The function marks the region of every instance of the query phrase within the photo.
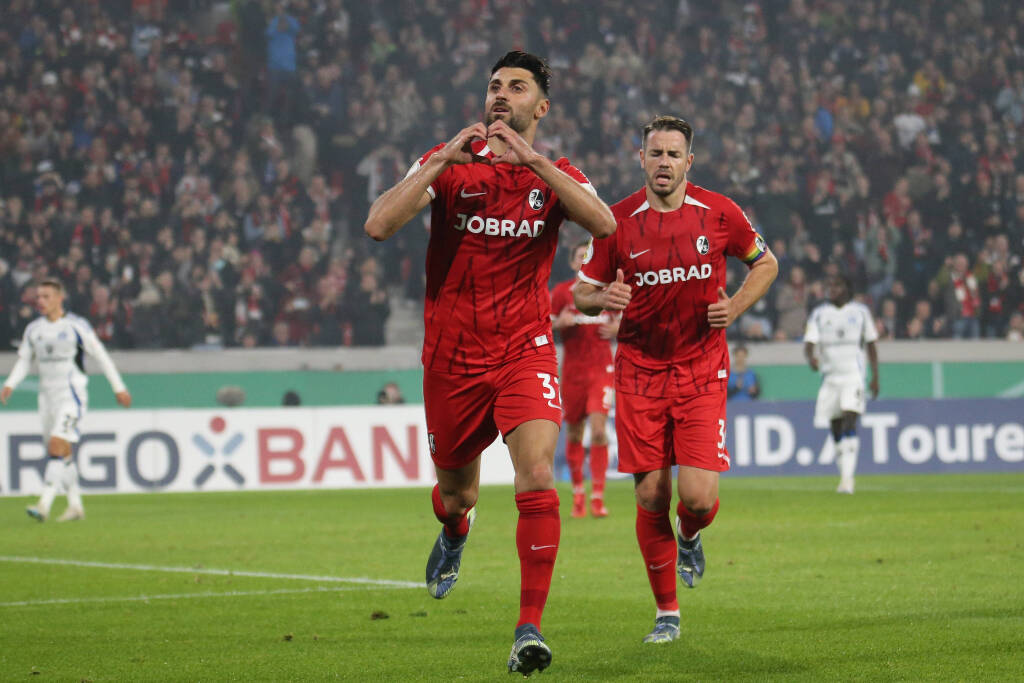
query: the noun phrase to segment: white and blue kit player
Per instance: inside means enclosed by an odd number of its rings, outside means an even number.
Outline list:
[[[44,490],[37,505],[27,508],[28,515],[40,521],[47,520],[54,498],[62,491],[67,492],[68,508],[58,521],[70,521],[84,518],[84,509],[78,477],[78,470],[73,458],[72,444],[79,442],[79,425],[88,404],[87,384],[88,379],[84,369],[84,354],[90,355],[99,363],[115,394],[118,403],[126,408],[131,405],[131,397],[110,356],[87,320],[63,311],[64,291],[59,280],[45,279],[36,286],[36,305],[42,316],[27,325],[18,353],[18,360],[0,390],[0,402],[6,404],[15,387],[29,374],[33,361],[38,365],[39,384],[38,403],[42,426],[43,439],[49,456],[44,475]]]
[[[865,384],[866,380],[865,352],[872,371],[869,387],[873,398],[879,394],[879,380],[877,346],[878,334],[870,311],[865,305],[851,300],[852,290],[849,280],[840,274],[830,277],[827,284],[828,301],[815,308],[808,320],[804,337],[806,358],[811,368],[822,373],[822,382],[816,401],[814,421],[816,427],[830,427],[835,444],[836,460],[840,475],[838,492],[852,494],[860,441],[856,431],[858,416],[864,413],[866,406]]]

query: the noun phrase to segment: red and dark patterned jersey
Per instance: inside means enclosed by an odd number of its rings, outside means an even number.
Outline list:
[[[612,321],[612,315],[607,311],[595,316],[588,316],[582,313],[575,307],[572,290],[577,280],[574,278],[557,284],[551,293],[551,318],[556,318],[563,310],[568,309],[574,318],[575,325],[561,329],[563,352],[562,372],[563,384],[566,379],[581,380],[593,374],[604,373],[613,361],[610,340],[601,338],[599,334],[599,325]]]
[[[426,257],[425,336],[422,359],[425,369],[454,374],[474,374],[529,354],[554,353],[550,322],[550,302],[547,285],[557,244],[558,229],[566,215],[556,193],[532,171],[524,167],[506,164],[469,163],[449,167],[427,188],[431,198],[431,232]],[[564,157],[555,162],[556,167],[589,188],[589,180]],[[473,142],[474,154],[489,158],[494,156],[483,141]],[[413,166],[412,173],[444,144],[431,149]]]
[[[612,206],[618,228],[610,238],[594,241],[578,276],[584,281],[602,287],[615,280],[618,268],[624,271],[624,282],[632,286],[632,297],[620,324],[616,362],[616,391],[654,397],[690,395],[708,390],[709,385],[724,386],[728,376],[729,356],[724,329],[711,329],[707,317],[708,306],[717,300],[717,288],[726,286],[726,255],[738,257],[750,266],[764,254],[767,246],[732,199],[688,183],[684,203],[677,211],[659,212],[649,206],[644,188]]]

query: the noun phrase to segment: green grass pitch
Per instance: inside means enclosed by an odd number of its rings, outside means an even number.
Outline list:
[[[519,576],[514,540],[515,512],[511,487],[484,487],[458,587],[445,601],[434,601],[422,585],[424,564],[438,529],[426,489],[404,490],[90,496],[85,522],[37,524],[24,515],[25,498],[0,501],[0,680],[124,681],[503,680],[517,612]],[[832,478],[725,478],[720,514],[704,537],[709,570],[696,590],[680,589],[683,637],[673,644],[653,646],[639,642],[653,623],[654,607],[633,531],[635,510],[628,481],[610,483],[607,519],[570,519],[568,490],[561,485],[563,523],[561,546],[543,628],[555,658],[542,680],[724,681],[798,680],[1010,681],[1024,679],[1024,474],[860,477],[856,496],[836,495]],[[398,584],[338,581],[357,577]]]

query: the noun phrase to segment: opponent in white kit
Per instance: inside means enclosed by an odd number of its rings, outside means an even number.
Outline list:
[[[838,492],[852,494],[854,490],[854,479],[859,447],[856,431],[858,416],[864,413],[866,405],[865,388],[866,371],[865,362],[865,349],[873,373],[869,385],[872,398],[877,397],[879,389],[878,357],[876,343],[878,335],[871,313],[865,305],[851,300],[852,288],[848,279],[840,274],[829,278],[827,294],[829,300],[815,308],[808,321],[804,337],[806,357],[811,368],[822,373],[822,383],[817,397],[814,421],[816,427],[830,427],[835,444],[836,460],[840,474]]]
[[[49,457],[44,475],[45,487],[37,505],[28,507],[26,513],[39,521],[46,521],[55,497],[63,489],[68,497],[68,508],[58,521],[69,521],[85,518],[76,464],[73,457],[72,444],[79,442],[79,424],[87,405],[87,376],[84,371],[83,355],[87,353],[97,360],[115,393],[117,402],[126,408],[131,405],[131,397],[109,355],[87,320],[63,311],[64,289],[57,279],[44,279],[36,286],[36,305],[42,316],[27,325],[18,353],[18,360],[0,390],[0,402],[6,404],[13,390],[29,373],[33,359],[38,363],[39,383],[38,403],[42,424],[42,433]]]

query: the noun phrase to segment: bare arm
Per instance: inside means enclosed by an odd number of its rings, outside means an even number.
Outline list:
[[[712,328],[723,329],[727,327],[762,297],[775,279],[778,273],[778,261],[771,252],[766,251],[762,257],[752,265],[743,283],[733,296],[729,297],[721,287],[718,288],[718,300],[710,305],[708,309],[708,320]]]
[[[592,186],[582,184],[556,167],[552,161],[536,151],[501,119],[491,124],[487,131],[488,135],[497,137],[508,145],[505,153],[492,159],[491,164],[508,163],[526,166],[551,187],[558,196],[565,209],[567,216],[597,238],[607,237],[614,233],[616,228],[616,221],[609,207],[598,197]]]
[[[815,344],[811,342],[805,342],[804,347],[804,355],[810,367],[813,371],[817,372],[819,368],[818,361],[815,351]]]
[[[573,291],[576,308],[586,315],[598,315],[602,310],[623,311],[631,299],[631,286],[624,284],[624,272],[618,268],[616,281],[603,288],[584,281],[578,281]]]
[[[430,157],[413,173],[407,176],[377,198],[372,205],[364,226],[365,233],[379,242],[388,239],[430,203],[431,197],[427,190],[446,168],[454,164],[467,163],[476,160],[467,149],[472,139],[486,137],[486,129],[482,123],[476,123],[460,131],[452,140]]]
[[[880,389],[879,368],[877,345],[874,341],[867,344],[867,354],[872,373],[871,379],[869,383],[872,398],[877,398]]]

